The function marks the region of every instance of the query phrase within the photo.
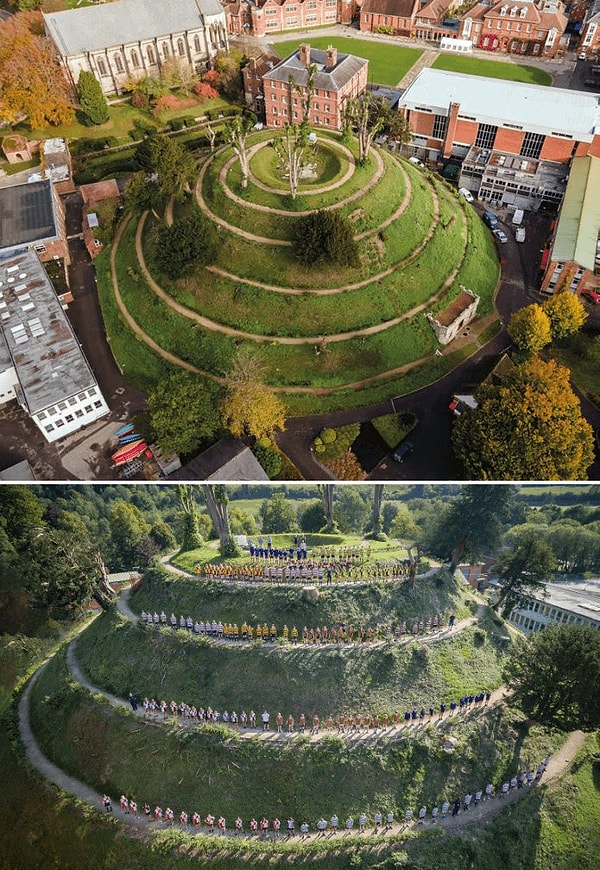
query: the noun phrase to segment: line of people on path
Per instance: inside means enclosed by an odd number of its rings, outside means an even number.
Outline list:
[[[321,626],[299,629],[294,624],[290,629],[285,623],[281,629],[273,623],[269,626],[266,622],[261,626],[259,622],[255,626],[245,621],[241,624],[210,620],[205,621],[172,614],[168,618],[165,611],[151,613],[142,610],[141,619],[145,624],[160,627],[184,630],[199,636],[206,636],[221,640],[248,642],[259,640],[275,643],[278,639],[296,645],[300,643],[307,645],[350,644],[368,644],[382,641],[391,642],[399,642],[408,637],[415,638],[419,636],[443,630],[446,626],[446,617],[442,614],[435,614],[424,619],[413,620],[369,626],[356,626],[342,623],[335,627]],[[448,628],[453,629],[455,625],[455,615],[451,614],[447,621]]]
[[[327,715],[322,718],[315,713],[308,717],[303,712],[295,717],[291,712],[285,716],[279,711],[272,719],[270,712],[264,709],[259,718],[253,708],[247,713],[244,708],[239,714],[234,710],[222,712],[211,707],[190,705],[184,702],[178,703],[173,699],[169,704],[163,699],[158,702],[153,698],[145,697],[142,704],[144,717],[166,720],[170,716],[190,725],[222,724],[237,730],[259,730],[281,734],[302,734],[319,735],[322,731],[348,736],[382,732],[393,729],[408,729],[415,731],[432,721],[441,722],[445,717],[462,716],[479,710],[490,704],[491,691],[481,691],[476,694],[462,696],[459,701],[442,702],[436,707],[431,706],[427,709],[414,707],[403,712],[396,710],[392,712]],[[128,700],[134,712],[139,708],[136,695],[130,692]]]
[[[281,558],[270,557],[265,560],[258,559],[246,564],[218,563],[209,563],[195,566],[196,575],[203,575],[206,579],[229,580],[244,582],[260,582],[278,584],[302,584],[329,585],[336,583],[369,583],[395,580],[409,574],[413,565],[409,560],[398,560],[357,565],[353,562],[318,560],[307,560],[297,561]]]
[[[205,814],[183,810],[176,814],[169,805],[164,809],[159,803],[153,807],[148,803],[139,806],[137,801],[123,793],[118,802],[124,814],[172,826],[176,824],[200,833],[239,836],[254,836],[278,839],[282,834],[282,824],[278,817],[270,820],[265,815],[258,820],[253,816],[247,823],[238,815],[230,829],[224,815],[215,816],[211,811]],[[505,779],[497,788],[490,781],[483,787],[467,791],[463,798],[457,795],[453,801],[445,800],[437,802],[430,808],[425,805],[416,810],[410,808],[405,810],[399,821],[401,831],[428,821],[433,824],[470,811],[480,804],[497,797],[502,800],[511,792],[532,786],[541,779],[552,757],[548,754],[535,771],[533,767]],[[396,823],[394,811],[389,809],[385,814],[380,811],[369,814],[362,812],[356,817],[349,815],[344,821],[335,813],[328,819],[321,816],[312,828],[306,820],[297,827],[295,818],[291,815],[285,820],[284,831],[289,839],[299,834],[301,840],[310,839],[315,833],[315,839],[333,837],[343,832],[347,835],[357,832],[361,834],[365,833],[385,835]],[[102,802],[105,812],[113,813],[112,798],[104,793]]]

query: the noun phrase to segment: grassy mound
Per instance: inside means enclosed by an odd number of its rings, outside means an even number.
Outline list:
[[[312,744],[306,739],[297,738],[293,744],[275,745],[259,740],[223,739],[224,728],[188,730],[145,723],[125,710],[114,710],[71,683],[63,657],[58,654],[40,678],[33,692],[32,725],[45,753],[61,767],[99,789],[115,795],[124,791],[140,801],[168,803],[176,807],[223,813],[228,818],[259,813],[284,818],[288,812],[313,824],[322,813],[328,817],[334,809],[342,816],[382,808],[402,813],[406,807],[433,803],[468,785],[472,788],[488,778],[494,781],[552,749],[556,742],[542,730],[525,728],[521,719],[497,709],[456,724],[452,732],[457,739],[460,762],[443,751],[441,736],[432,724],[419,739],[399,740],[386,745],[353,745],[333,736]]]

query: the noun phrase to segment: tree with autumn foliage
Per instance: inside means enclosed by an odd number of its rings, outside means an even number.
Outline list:
[[[585,323],[588,314],[578,295],[563,290],[547,299],[542,305],[542,309],[548,318],[551,332],[552,340],[560,340],[578,332]]]
[[[19,12],[0,23],[0,120],[12,124],[26,117],[32,129],[71,122],[74,117],[73,93],[61,67],[51,41],[44,33],[41,12]]]
[[[569,370],[552,360],[547,362],[535,357],[515,367],[499,384],[485,384],[476,392],[477,408],[465,410],[455,424],[453,431],[453,447],[469,478],[492,480],[572,480],[587,479],[587,471],[594,459],[593,431],[589,423],[583,418],[579,400],[571,388]]]
[[[265,436],[271,436],[278,430],[283,429],[286,417],[286,410],[284,405],[274,392],[264,384],[264,373],[263,368],[258,360],[242,349],[236,356],[229,374],[226,395],[221,407],[222,419],[225,426],[235,437],[248,436],[257,440]]]
[[[545,346],[551,342],[552,336],[549,318],[540,304],[534,303],[516,311],[512,316],[508,328],[509,334],[515,344],[519,349],[535,355]]]

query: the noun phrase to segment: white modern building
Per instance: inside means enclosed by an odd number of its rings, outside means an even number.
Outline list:
[[[75,87],[81,71],[92,72],[98,80],[105,94],[120,93],[128,81],[134,81],[147,76],[158,77],[165,63],[176,61],[190,67],[196,72],[204,71],[218,52],[228,48],[225,12],[219,0],[180,0],[170,4],[157,0],[119,0],[110,3],[73,9],[44,15],[45,28],[58,50],[67,76]]]
[[[508,620],[523,632],[528,633],[542,630],[551,624],[562,625],[566,624],[589,625],[600,630],[600,579],[578,582],[546,583],[546,597],[541,594],[532,597],[520,606],[513,609]]]
[[[4,254],[0,250],[0,406],[15,399],[36,424],[48,442],[55,442],[107,414],[109,409],[52,285],[36,253],[26,248]]]

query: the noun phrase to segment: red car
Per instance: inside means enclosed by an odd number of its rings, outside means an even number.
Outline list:
[[[584,299],[593,304],[600,304],[600,293],[591,290],[587,290],[580,293]]]

